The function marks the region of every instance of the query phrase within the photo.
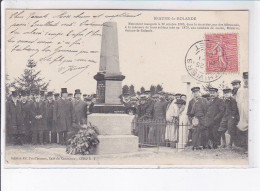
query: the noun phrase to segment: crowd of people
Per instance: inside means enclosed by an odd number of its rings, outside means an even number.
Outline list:
[[[90,95],[83,94],[83,100],[82,98],[82,94],[80,90],[76,89],[74,94],[68,93],[66,88],[62,88],[60,94],[51,92],[46,93],[37,89],[32,91],[23,90],[19,92],[14,90],[6,102],[6,140],[8,144],[22,145],[23,144],[38,144],[53,143],[66,144],[66,141],[69,134],[74,132],[83,125],[87,124],[87,117],[92,111],[95,101],[95,94],[90,96]]]
[[[126,108],[125,112],[131,115],[135,115],[134,122],[133,133],[138,136],[140,145],[147,143],[158,143],[165,146],[175,147],[179,140],[179,123],[184,124],[188,130],[187,137],[185,138],[187,146],[191,145],[194,150],[215,148],[227,146],[225,133],[227,132],[230,136],[229,147],[238,146],[245,148],[245,152],[247,152],[248,122],[248,72],[243,72],[243,86],[241,86],[241,81],[237,80],[232,81],[233,89],[227,88],[223,89],[223,97],[219,97],[219,90],[213,87],[209,88],[209,94],[202,95],[199,87],[192,87],[192,97],[187,103],[187,95],[178,93],[176,94],[160,91],[152,96],[150,91],[145,91],[137,96],[131,96],[127,93],[121,96],[122,102]],[[87,116],[92,113],[92,110],[96,102],[96,94],[90,95],[82,94],[80,90],[76,89],[74,94],[68,93],[66,88],[62,88],[60,94],[51,92],[39,91],[41,90],[27,91],[23,90],[19,92],[13,91],[6,103],[6,125],[7,143],[20,145],[25,143],[30,144],[37,144],[54,143],[65,144],[68,137],[71,132],[75,132],[81,126],[87,124]]]
[[[174,147],[178,144],[179,138],[179,126],[181,122],[188,130],[187,136],[184,139],[186,146],[191,145],[193,150],[208,149],[222,147],[243,147],[246,153],[248,149],[248,72],[243,72],[243,87],[240,80],[231,81],[232,89],[227,87],[223,89],[223,97],[219,97],[219,90],[213,87],[209,88],[209,93],[201,95],[200,87],[194,87],[191,89],[192,93],[192,97],[186,105],[186,95],[182,94],[173,94],[161,92],[152,96],[151,95],[150,91],[146,91],[141,94],[138,101],[135,97],[131,98],[129,95],[125,95],[123,101],[132,110],[129,110],[131,114],[135,112],[134,134],[138,136],[140,144],[157,144]],[[227,144],[225,133],[227,132],[231,136],[228,145]]]

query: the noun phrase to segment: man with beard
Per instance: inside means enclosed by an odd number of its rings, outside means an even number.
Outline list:
[[[46,98],[47,96],[46,105],[46,113],[47,123],[48,135],[46,135],[46,137],[48,141],[48,142],[53,143],[57,143],[57,132],[55,131],[53,118],[54,104],[55,102],[53,98],[53,92],[48,92]]]
[[[29,93],[24,90],[22,90],[21,93],[21,107],[23,120],[25,132],[24,141],[24,143],[31,143],[32,141],[32,136],[31,117],[31,110],[32,102],[28,101],[28,97],[30,97],[26,94]]]
[[[67,99],[68,97],[67,88],[61,88],[61,98],[55,102],[54,107],[53,120],[54,118],[55,127],[58,134],[58,143],[61,144],[66,144],[67,139],[67,135],[68,131],[73,131],[72,125],[73,119],[73,109],[72,102]]]
[[[37,91],[35,93],[35,101],[32,105],[31,113],[32,117],[32,140],[33,144],[42,144],[46,143],[46,139],[44,142],[44,135],[46,135],[48,128],[47,130],[46,117],[46,106],[45,102],[40,98],[44,96],[43,95],[42,93],[40,97],[40,93],[41,92]]]
[[[221,122],[220,127],[218,131],[222,134],[224,134],[227,129],[230,136],[230,138],[229,147],[232,148],[234,142],[235,145],[237,142],[237,125],[240,119],[238,108],[236,100],[232,97],[232,90],[228,88],[225,89],[223,89],[224,101],[225,112]]]
[[[220,139],[221,139],[220,135],[218,131],[220,124],[221,121],[224,114],[225,109],[223,103],[223,101],[219,98],[218,97],[218,89],[216,88],[209,88],[210,96],[210,98],[208,102],[207,109],[205,124],[206,128],[207,126],[208,133],[208,137],[211,142],[212,140],[213,146],[213,148],[216,149],[220,143]]]
[[[24,136],[24,130],[23,117],[22,113],[21,104],[19,100],[18,99],[18,95],[17,91],[12,91],[11,98],[11,100],[8,100],[6,104],[6,125],[7,143],[10,143],[16,145],[21,145],[23,144],[22,139],[23,141],[22,137]]]
[[[233,80],[231,83],[233,87],[232,93],[234,98],[236,99],[237,94],[241,86],[241,81],[239,80]]]
[[[74,95],[75,99],[72,102],[73,108],[73,112],[74,118],[73,116],[74,121],[73,121],[79,128],[82,124],[83,125],[87,124],[87,103],[85,101],[81,100],[81,93],[80,89],[76,89]]]
[[[192,140],[193,150],[201,149],[206,147],[207,145],[207,141],[206,137],[207,137],[206,133],[205,120],[205,116],[207,112],[207,100],[201,97],[200,90],[200,88],[198,87],[193,87],[191,90],[193,95],[193,99],[191,100],[190,100],[187,112],[187,114],[192,125]]]

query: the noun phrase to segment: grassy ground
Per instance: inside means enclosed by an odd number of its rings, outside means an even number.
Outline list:
[[[128,153],[104,155],[70,155],[65,152],[65,146],[54,144],[47,145],[40,145],[6,146],[6,164],[19,164],[34,165],[38,164],[49,165],[182,165],[180,166],[187,165],[248,165],[248,158],[241,149],[238,148],[234,149],[224,148],[212,150],[204,150],[192,151],[191,146],[181,151],[167,147],[153,148],[143,148],[134,153]]]

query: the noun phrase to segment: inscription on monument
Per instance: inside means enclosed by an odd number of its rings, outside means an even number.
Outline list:
[[[97,95],[96,102],[99,103],[105,103],[105,81],[103,80],[101,81],[97,81]]]

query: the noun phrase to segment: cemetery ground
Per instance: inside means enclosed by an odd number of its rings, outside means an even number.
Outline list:
[[[64,165],[184,165],[248,165],[248,156],[244,154],[243,150],[237,147],[232,149],[226,148],[199,150],[193,151],[191,147],[188,147],[183,150],[174,149],[167,147],[139,148],[138,152],[132,153],[111,154],[103,155],[71,155],[66,153],[66,147],[58,144],[49,144],[45,145],[37,145],[9,146],[6,147],[6,164],[27,164]]]

